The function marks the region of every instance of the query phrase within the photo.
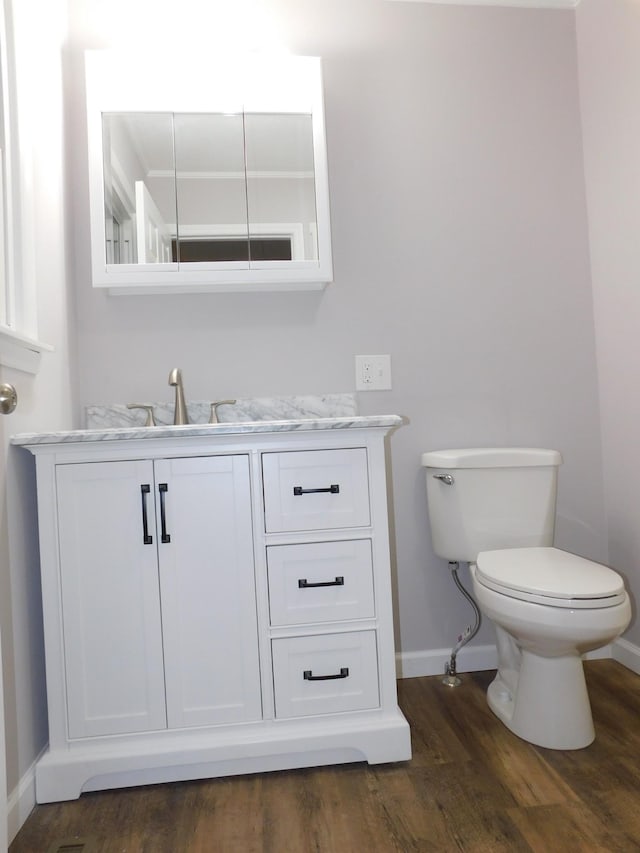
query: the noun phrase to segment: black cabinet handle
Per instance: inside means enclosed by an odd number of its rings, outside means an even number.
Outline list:
[[[338,494],[340,490],[339,484],[334,484],[330,486],[323,488],[318,488],[304,489],[300,486],[293,486],[293,494],[297,496],[314,493],[325,493]]]
[[[147,502],[146,497],[150,492],[150,484],[140,484],[141,494],[142,515],[143,537],[143,543],[146,545],[153,544],[153,537],[149,534],[148,529]]]
[[[334,581],[317,582],[313,582],[309,583],[306,579],[298,579],[298,588],[304,588],[329,587],[334,586],[344,586],[344,576],[337,576]]]
[[[161,483],[159,486],[160,503],[161,523],[161,540],[163,544],[171,543],[171,537],[167,532],[166,521],[165,500],[165,496],[168,490],[168,483]]]
[[[304,680],[313,681],[318,681],[342,679],[349,677],[349,671],[348,667],[341,668],[339,673],[335,674],[316,676],[313,675],[311,670],[305,670],[303,673]]]

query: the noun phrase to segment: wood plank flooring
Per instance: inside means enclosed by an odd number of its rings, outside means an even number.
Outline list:
[[[408,853],[412,851],[466,851],[484,853],[611,851],[618,853],[640,850],[640,678],[613,661],[589,661],[585,666],[596,728],[596,741],[584,751],[558,752],[535,747],[513,736],[488,710],[484,693],[494,674],[489,672],[464,675],[463,686],[453,689],[441,685],[439,676],[399,681],[400,703],[411,725],[414,756],[407,764],[369,766],[358,764],[84,794],[78,801],[37,806],[11,846],[10,853],[53,853],[58,850],[88,853],[361,853]]]

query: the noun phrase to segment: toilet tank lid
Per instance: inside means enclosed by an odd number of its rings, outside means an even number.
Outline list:
[[[562,457],[558,451],[538,448],[514,447],[499,447],[495,448],[474,448],[443,450],[426,452],[422,454],[422,466],[436,468],[476,468],[555,466],[562,464]]]

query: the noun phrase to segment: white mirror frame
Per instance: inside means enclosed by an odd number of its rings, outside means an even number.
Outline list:
[[[271,56],[252,55],[215,60],[199,57],[172,63],[165,56],[143,55],[113,51],[87,51],[85,55],[86,72],[92,279],[94,288],[108,288],[112,294],[321,290],[333,278],[332,269],[328,177],[320,58],[315,57]],[[266,261],[253,263],[251,269],[235,267],[229,263],[159,264],[107,264],[105,237],[105,216],[102,114],[110,112],[234,113],[243,112],[310,113],[312,120],[316,198],[318,260]]]

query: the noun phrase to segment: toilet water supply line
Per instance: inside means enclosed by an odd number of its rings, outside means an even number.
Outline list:
[[[461,680],[457,677],[456,664],[456,657],[461,648],[469,642],[479,630],[480,622],[480,612],[473,598],[464,587],[461,582],[458,575],[459,562],[455,561],[449,561],[449,567],[451,570],[453,579],[457,587],[470,604],[474,612],[474,625],[468,625],[462,633],[458,636],[458,640],[451,653],[450,660],[445,665],[445,683],[449,686],[458,686]]]

